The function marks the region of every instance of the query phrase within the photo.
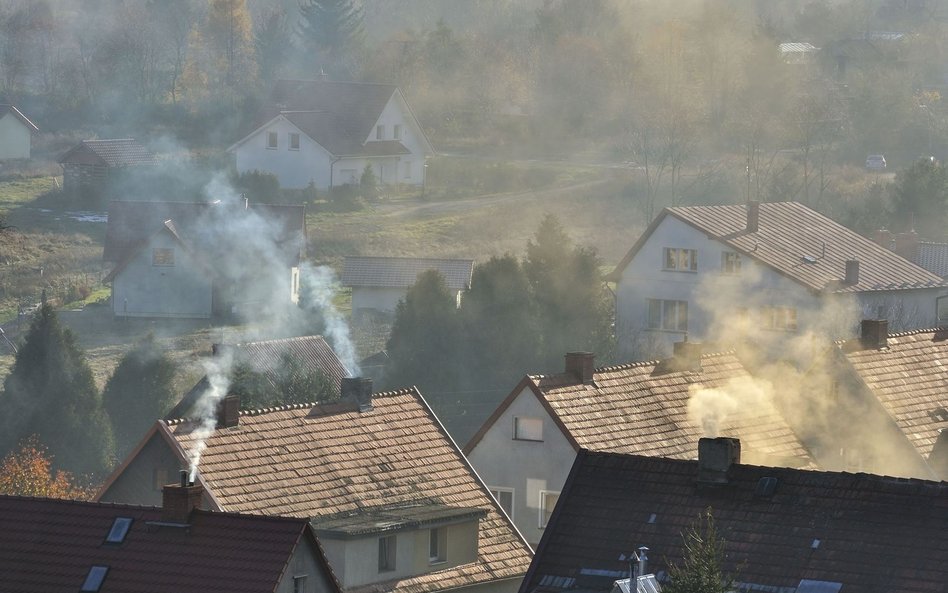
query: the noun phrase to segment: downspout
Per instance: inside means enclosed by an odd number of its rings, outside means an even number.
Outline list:
[[[343,157],[337,157],[331,161],[330,168],[330,178],[329,187],[327,192],[331,191],[333,186],[333,181],[334,167],[335,163],[339,161]]]

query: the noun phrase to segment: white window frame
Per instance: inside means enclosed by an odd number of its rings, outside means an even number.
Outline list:
[[[649,330],[673,332],[679,333],[688,331],[688,301],[684,301],[668,299],[658,299],[648,298],[646,304],[646,326]]]
[[[722,273],[733,275],[741,273],[742,263],[741,253],[730,251],[722,251],[721,266]]]
[[[385,138],[385,128],[384,124],[380,124],[376,126],[376,140],[384,140]]]
[[[696,249],[665,247],[663,250],[662,271],[668,271],[694,273],[698,272],[698,253]]]
[[[543,435],[544,423],[542,418],[534,417],[523,417],[515,416],[513,419],[513,440],[531,442],[543,442]],[[534,422],[539,424],[532,424]]]
[[[290,133],[289,136],[288,150],[293,151],[299,151],[301,146],[300,142],[301,142],[299,133]]]
[[[274,150],[278,149],[278,132],[274,131],[267,131],[267,141],[266,148],[269,150]]]
[[[514,517],[515,499],[516,497],[514,488],[495,486],[487,486],[490,492],[499,506],[508,514],[509,518],[513,521]],[[510,493],[510,500],[509,511],[504,505],[499,495]]]
[[[440,527],[434,527],[429,529],[429,564],[438,564],[447,562],[447,527],[444,526]],[[435,554],[431,555],[434,549]]]
[[[539,510],[538,523],[538,528],[543,529],[547,526],[552,515],[553,511],[561,493],[559,491],[539,490],[539,502],[538,506]],[[549,495],[555,495],[557,499],[554,503],[552,508],[547,511],[546,504],[546,497]]]

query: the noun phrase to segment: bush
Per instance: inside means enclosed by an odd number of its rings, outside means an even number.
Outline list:
[[[277,177],[272,174],[255,170],[240,174],[237,174],[233,180],[233,184],[236,189],[246,194],[251,201],[257,203],[280,203],[284,200]]]
[[[338,212],[344,212],[357,211],[364,208],[364,203],[359,186],[348,184],[330,188],[329,195],[330,210]]]

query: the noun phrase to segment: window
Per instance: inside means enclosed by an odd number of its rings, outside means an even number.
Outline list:
[[[727,274],[738,274],[741,269],[741,257],[739,253],[733,252],[722,252],[722,271]]]
[[[116,517],[106,539],[106,543],[112,543],[117,544],[123,542],[134,519],[127,517]]]
[[[765,307],[762,311],[762,318],[763,326],[767,329],[782,331],[795,331],[797,328],[797,309],[790,307]]]
[[[379,140],[383,140],[384,138],[384,134],[385,130],[384,129],[384,125],[378,125],[376,129],[376,139]]]
[[[663,270],[672,271],[697,272],[697,250],[692,249],[674,248],[664,248],[664,255]]]
[[[397,124],[396,123],[393,127],[393,139],[396,140],[400,140],[401,138],[401,125]]]
[[[652,329],[670,331],[687,331],[688,313],[688,305],[687,301],[666,300],[656,299],[648,299],[648,311],[647,328]]]
[[[300,150],[300,133],[289,133],[289,150]]]
[[[306,593],[306,583],[307,575],[298,575],[293,577],[293,593]]]
[[[379,572],[391,571],[395,570],[396,556],[396,536],[393,535],[379,538]]]
[[[545,528],[549,522],[551,516],[560,494],[559,492],[544,491],[540,491],[540,495],[539,528]]]
[[[434,528],[429,530],[429,563],[438,563],[446,561],[447,527]]]
[[[405,161],[403,167],[403,175],[404,179],[408,180],[411,179],[411,162],[409,161]]]
[[[492,495],[512,521],[514,517],[513,507],[514,499],[514,489],[508,488],[490,486],[489,489]]]
[[[81,592],[95,592],[99,591],[104,580],[108,572],[109,566],[95,565],[90,568],[89,572],[80,589]]]
[[[267,139],[267,149],[276,149],[278,145],[278,136],[277,132],[271,132],[268,132]]]
[[[174,266],[175,262],[174,257],[174,248],[155,248],[152,250],[153,262],[153,266]]]
[[[514,440],[539,441],[543,441],[543,422],[541,418],[514,417]]]

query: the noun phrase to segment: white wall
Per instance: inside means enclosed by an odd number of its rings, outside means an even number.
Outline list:
[[[376,159],[373,164],[377,177],[379,173],[378,164],[385,164],[384,184],[397,183],[409,185],[422,185],[424,179],[425,145],[421,130],[414,124],[406,103],[400,94],[396,92],[384,108],[376,124],[384,126],[384,135],[382,140],[394,140],[394,125],[401,125],[401,134],[399,141],[413,154],[400,156],[395,159],[391,159],[383,163]],[[375,126],[364,141],[369,142],[378,140]],[[405,176],[405,162],[410,163],[410,175]],[[395,168],[397,172],[389,170]]]
[[[294,586],[294,577],[305,576],[302,587],[302,593],[329,593],[334,591],[334,587],[322,564],[317,561],[319,552],[310,542],[308,538],[303,538],[295,549],[277,589],[277,593],[295,593]]]
[[[31,146],[31,130],[12,114],[7,112],[0,120],[0,160],[17,159],[29,159]]]
[[[476,445],[467,458],[488,487],[514,488],[513,522],[530,545],[535,549],[544,531],[539,528],[540,512],[540,490],[560,492],[575,458],[575,451],[529,388],[525,388],[521,392]],[[520,441],[513,438],[515,417],[543,418],[543,442]]]
[[[941,295],[948,294],[948,289],[909,289],[905,290],[883,291],[859,294],[860,316],[867,319],[887,319],[890,333],[919,329],[929,329],[937,326],[936,298]]]
[[[256,170],[273,174],[278,178],[281,187],[289,189],[303,189],[313,182],[318,189],[325,190],[330,186],[330,164],[333,160],[328,152],[284,118],[279,117],[235,148],[236,169],[240,174]],[[300,133],[300,150],[289,150],[291,133]],[[278,141],[276,149],[267,148],[268,134],[276,131]],[[340,184],[334,180],[334,184]]]

